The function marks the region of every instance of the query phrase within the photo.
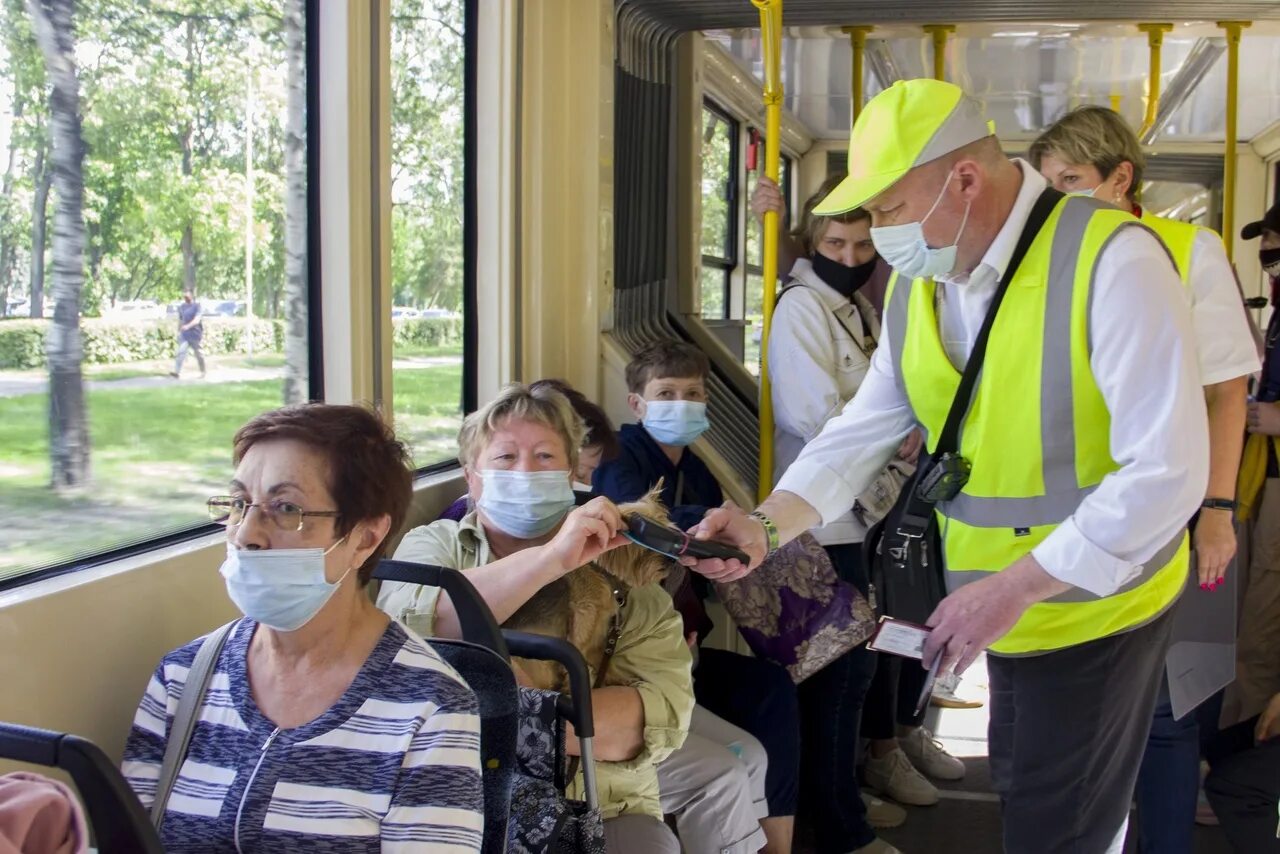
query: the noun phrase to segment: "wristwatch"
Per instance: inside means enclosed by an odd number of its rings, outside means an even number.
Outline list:
[[[750,516],[760,522],[765,532],[767,544],[767,549],[766,556],[771,555],[777,551],[780,547],[780,536],[776,524],[767,516],[757,510],[752,512]]]
[[[1208,498],[1203,501],[1201,505],[1201,509],[1207,509],[1224,510],[1234,512],[1237,508],[1237,503],[1234,499]]]

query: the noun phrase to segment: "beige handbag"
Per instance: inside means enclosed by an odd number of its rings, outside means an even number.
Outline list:
[[[916,470],[914,464],[896,458],[880,473],[872,484],[856,499],[853,509],[854,516],[864,525],[869,528],[884,518],[895,504],[904,486]]]

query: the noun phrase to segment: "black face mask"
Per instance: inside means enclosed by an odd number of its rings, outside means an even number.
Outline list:
[[[868,281],[874,272],[878,258],[874,255],[871,260],[863,264],[850,267],[828,258],[820,253],[815,252],[810,257],[814,271],[822,281],[848,299]]]
[[[1270,276],[1274,278],[1280,279],[1280,247],[1265,249],[1260,250],[1259,255],[1260,261],[1264,271]]]

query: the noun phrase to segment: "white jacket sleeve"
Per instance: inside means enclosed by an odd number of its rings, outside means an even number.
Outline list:
[[[826,318],[828,310],[819,296],[804,286],[795,286],[777,305],[771,327],[769,345],[769,366],[774,417],[778,426],[808,443],[816,436],[828,420],[837,414],[843,406],[836,378],[837,353]]]
[[[776,490],[794,493],[820,513],[823,525],[832,523],[851,508],[859,495],[866,490],[895,453],[915,425],[915,419],[905,394],[895,378],[888,326],[882,332],[879,347],[873,355],[870,369],[857,393],[842,412],[827,422],[817,437],[807,445],[779,481]]]

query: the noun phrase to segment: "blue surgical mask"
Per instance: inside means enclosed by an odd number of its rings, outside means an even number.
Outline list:
[[[929,247],[923,234],[923,225],[938,207],[954,174],[954,170],[948,174],[943,187],[931,208],[921,221],[888,226],[870,228],[871,238],[879,255],[901,275],[911,279],[926,277],[934,278],[944,276],[952,272],[956,265],[958,243],[964,233],[971,204],[966,203],[965,212],[954,242],[949,246],[937,248]]]
[[[642,423],[647,432],[658,442],[666,445],[683,447],[691,444],[709,428],[705,402],[652,400],[646,402]]]
[[[1096,191],[1100,188],[1096,187],[1091,189],[1079,189],[1067,192],[1066,195],[1073,196],[1095,198]]]
[[[238,549],[228,542],[227,556],[220,570],[232,601],[245,616],[265,626],[281,631],[295,631],[310,622],[331,598],[352,569],[348,570],[336,583],[327,582],[325,571],[325,556],[347,538],[343,537],[327,549],[315,548],[293,549]]]
[[[484,486],[476,505],[491,523],[510,536],[521,539],[531,539],[543,536],[555,528],[576,504],[567,471],[544,471],[482,470],[478,472]]]

